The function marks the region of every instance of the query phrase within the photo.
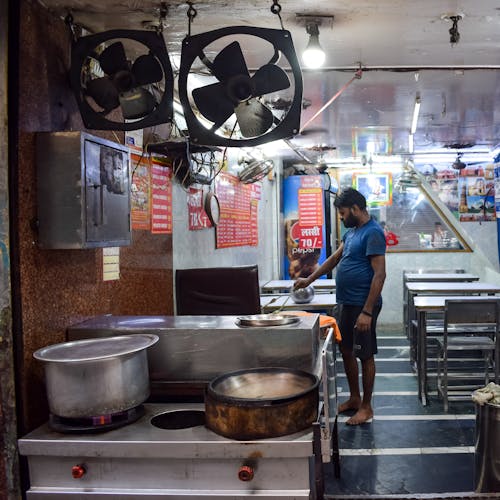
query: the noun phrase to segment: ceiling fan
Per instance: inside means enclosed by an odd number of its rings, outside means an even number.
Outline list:
[[[289,31],[242,26],[234,26],[186,37],[183,42],[179,78],[179,94],[191,142],[198,144],[237,147],[253,146],[293,136],[299,131],[302,100],[302,76]],[[244,53],[250,48],[245,45],[250,36],[260,40],[265,46],[268,53],[265,63],[253,72],[248,68]],[[279,110],[265,104],[264,97],[273,94],[276,100],[283,94],[287,100],[291,91],[293,96],[289,107]],[[206,85],[194,84],[196,72],[193,67],[200,63],[213,79]],[[224,38],[226,45],[211,59],[207,54],[217,50]],[[289,74],[277,63],[283,61],[291,70]]]

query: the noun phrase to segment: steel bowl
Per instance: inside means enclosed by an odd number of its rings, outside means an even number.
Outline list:
[[[314,287],[312,285],[306,286],[308,287],[297,289],[291,289],[290,293],[292,300],[297,304],[304,304],[309,303],[313,300],[315,293]]]

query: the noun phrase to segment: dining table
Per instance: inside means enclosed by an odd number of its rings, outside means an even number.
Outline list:
[[[404,281],[407,282],[466,282],[479,281],[479,276],[475,274],[469,273],[404,273]]]
[[[325,311],[328,316],[333,316],[334,314],[337,303],[335,294],[325,293],[323,294],[315,294],[311,301],[306,303],[298,303],[294,302],[290,294],[261,294],[260,301],[262,313],[269,313],[283,310],[286,311],[292,310],[311,311],[317,311],[315,312]]]
[[[279,280],[270,280],[265,283],[260,285],[261,293],[277,293],[286,292],[290,291],[294,284],[296,280],[288,279],[281,279]],[[330,279],[327,278],[323,279],[318,279],[313,282],[312,285],[315,290],[320,293],[324,292],[331,293],[335,292],[336,283],[336,279]]]
[[[416,315],[414,305],[414,297],[422,295],[492,295],[500,292],[500,285],[492,283],[477,281],[468,282],[446,281],[419,281],[417,282],[406,282],[405,287],[403,301],[403,322],[407,338],[410,338],[411,326],[412,321],[416,319]]]
[[[427,381],[428,377],[427,368],[427,319],[429,314],[439,312],[444,313],[446,300],[498,300],[500,297],[496,296],[487,297],[483,296],[459,295],[419,295],[413,298],[413,302],[417,317],[416,340],[417,345],[416,354],[416,369],[418,381],[418,395],[420,400],[424,406],[428,404],[428,392]]]

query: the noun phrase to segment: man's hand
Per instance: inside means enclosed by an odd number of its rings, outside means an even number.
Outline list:
[[[369,316],[362,313],[358,316],[355,326],[360,332],[369,332],[371,328],[371,326],[372,318]]]
[[[309,286],[310,282],[308,278],[299,278],[294,282],[293,286],[293,290],[301,289],[302,288],[307,288],[305,287]]]

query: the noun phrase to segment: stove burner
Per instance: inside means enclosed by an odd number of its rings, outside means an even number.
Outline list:
[[[162,429],[183,429],[203,425],[205,425],[205,412],[200,410],[176,410],[167,412],[157,415],[151,419],[151,424]]]
[[[145,409],[143,404],[127,410],[113,414],[90,417],[75,418],[61,417],[50,413],[48,425],[52,430],[63,433],[98,433],[116,429],[134,422],[144,415]]]

